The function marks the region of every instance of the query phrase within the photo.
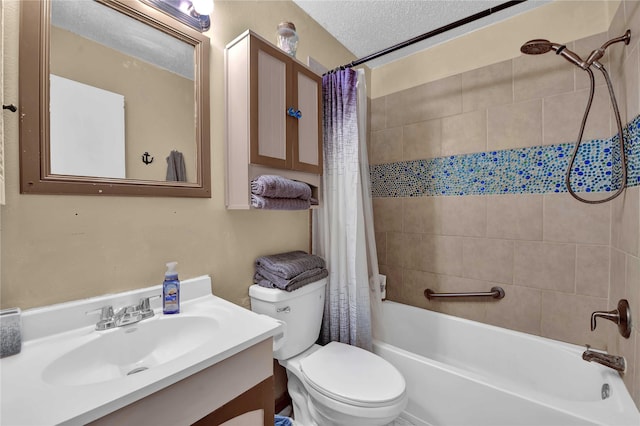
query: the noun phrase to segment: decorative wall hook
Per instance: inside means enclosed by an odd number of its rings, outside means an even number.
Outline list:
[[[10,110],[11,112],[15,112],[17,111],[17,107],[16,106],[12,104],[6,105],[3,104],[2,107],[3,110]]]
[[[143,156],[142,154],[142,161],[147,165],[153,162],[154,158],[155,157],[149,156],[151,155],[147,152],[144,152]]]

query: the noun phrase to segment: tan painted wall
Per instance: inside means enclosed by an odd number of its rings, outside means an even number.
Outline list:
[[[214,293],[235,303],[247,305],[247,288],[251,283],[254,259],[260,255],[308,247],[308,212],[227,211],[224,206],[224,118],[223,51],[226,44],[249,27],[274,42],[276,25],[284,19],[295,22],[300,36],[298,57],[304,60],[310,55],[330,68],[354,60],[353,56],[290,1],[216,1],[211,30],[207,34],[211,40],[211,127],[212,199],[25,195],[19,194],[18,114],[6,115],[7,205],[2,207],[2,248],[1,307],[17,306],[27,308],[153,285],[161,282],[167,261],[176,260],[181,279],[207,274],[212,276]],[[17,103],[18,69],[17,65],[19,1],[5,0],[6,4],[6,46],[8,58],[5,65],[6,102]]]
[[[187,181],[196,182],[196,152],[194,118],[195,108],[194,93],[194,81],[186,78],[57,27],[51,27],[50,73],[125,96],[125,136],[126,178],[133,179],[165,181],[167,166],[166,158],[174,148],[184,154]],[[155,158],[151,164],[145,165],[141,157],[145,151]]]
[[[589,35],[607,31],[613,14],[621,1],[576,1],[558,0],[490,26],[477,30],[408,57],[377,68],[372,69],[372,99],[425,83],[520,56],[519,47],[527,40],[541,38],[563,43],[582,38]]]

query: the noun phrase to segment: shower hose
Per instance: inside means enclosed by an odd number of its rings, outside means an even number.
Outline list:
[[[621,165],[622,173],[620,186],[614,194],[606,198],[598,200],[591,200],[583,198],[576,194],[571,185],[570,179],[577,154],[581,144],[588,116],[592,105],[595,89],[595,80],[593,72],[589,67],[584,70],[589,74],[590,83],[590,90],[589,97],[578,135],[577,143],[572,153],[565,177],[565,182],[569,193],[576,199],[584,203],[593,204],[598,204],[607,202],[619,196],[625,189],[627,177],[626,156],[625,150],[624,137],[619,110],[612,84],[609,74],[602,64],[593,61],[593,65],[602,72],[608,87],[610,98],[616,121],[619,136],[618,138],[621,161]],[[612,182],[613,184],[614,175],[612,171]],[[614,162],[612,157],[612,169],[614,166]]]

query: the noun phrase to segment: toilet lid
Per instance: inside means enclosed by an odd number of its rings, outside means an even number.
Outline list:
[[[351,404],[368,406],[372,404],[383,405],[393,402],[404,395],[405,389],[405,380],[395,367],[381,357],[360,348],[337,342],[332,342],[301,360],[301,370],[308,384],[321,393],[331,398]]]

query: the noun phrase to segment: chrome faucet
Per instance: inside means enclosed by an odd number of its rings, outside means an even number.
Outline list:
[[[95,330],[101,331],[136,323],[140,321],[154,316],[154,312],[150,305],[150,300],[161,295],[156,295],[140,299],[139,303],[136,305],[125,306],[114,313],[112,306],[108,305],[96,310],[85,312],[88,314],[100,312],[100,319],[96,324]]]
[[[115,313],[114,317],[114,322],[116,327],[120,327],[126,325],[136,323],[142,320],[142,316],[139,309],[139,305],[130,305],[122,308]]]
[[[583,360],[590,362],[595,362],[620,372],[624,373],[626,369],[626,361],[624,357],[611,355],[602,352],[592,351],[589,345],[586,345],[586,350],[582,356]]]

